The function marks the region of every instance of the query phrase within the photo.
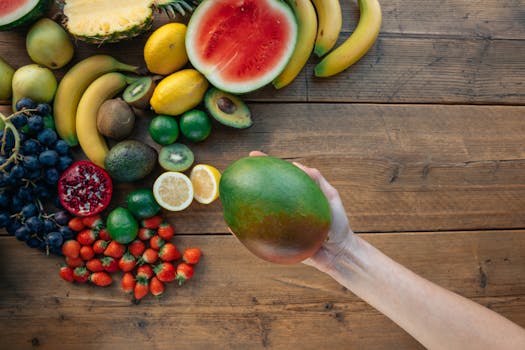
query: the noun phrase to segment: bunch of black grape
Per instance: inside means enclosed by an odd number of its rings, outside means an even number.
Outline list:
[[[74,237],[74,232],[67,226],[70,216],[68,212],[62,209],[57,196],[57,184],[60,174],[73,162],[68,144],[58,137],[54,129],[51,107],[47,104],[38,104],[27,98],[23,98],[16,103],[16,112],[8,117],[1,115],[4,126],[0,133],[0,228],[4,228],[9,234],[26,243],[29,247],[38,248],[48,253],[61,254],[61,247],[63,242]]]

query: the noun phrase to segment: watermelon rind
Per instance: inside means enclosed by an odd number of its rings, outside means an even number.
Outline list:
[[[287,3],[281,0],[258,0],[254,1],[246,0],[203,0],[195,10],[189,21],[186,36],[186,48],[189,60],[193,67],[202,73],[208,80],[211,84],[221,90],[235,94],[242,94],[254,91],[272,82],[286,66],[295,48],[298,32],[298,26],[294,13]],[[197,39],[201,33],[207,31],[203,23],[209,23],[207,16],[212,16],[210,13],[214,6],[222,6],[226,9],[232,9],[233,12],[241,7],[246,3],[255,4],[258,6],[265,6],[270,7],[284,17],[287,26],[289,40],[281,44],[285,46],[283,46],[282,54],[277,63],[270,67],[263,67],[264,73],[254,77],[250,77],[241,81],[233,81],[225,77],[223,72],[227,70],[230,63],[235,66],[236,53],[232,51],[230,60],[226,63],[222,62],[211,64],[203,61],[202,56],[204,49],[197,45]],[[239,36],[245,36],[250,35],[250,27],[254,28],[258,25],[253,23],[239,31]],[[217,23],[221,23],[221,18],[214,17],[212,21]],[[264,54],[274,54],[273,51],[268,50]]]
[[[24,0],[20,2],[21,6],[14,11],[7,15],[0,17],[0,31],[5,31],[14,29],[18,27],[26,26],[31,24],[44,15],[47,11],[50,5],[52,0]]]

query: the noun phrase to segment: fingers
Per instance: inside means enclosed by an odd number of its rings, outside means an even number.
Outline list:
[[[251,151],[250,153],[249,151],[249,156],[266,156],[268,155],[264,153],[259,151]]]

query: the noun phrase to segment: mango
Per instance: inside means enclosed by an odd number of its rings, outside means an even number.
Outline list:
[[[223,173],[219,185],[220,199],[222,203],[224,218],[231,231],[248,250],[260,258],[274,263],[287,264],[297,263],[313,255],[326,240],[331,222],[330,206],[327,199],[317,184],[304,172],[290,163],[278,158],[262,156],[241,158],[228,166]]]

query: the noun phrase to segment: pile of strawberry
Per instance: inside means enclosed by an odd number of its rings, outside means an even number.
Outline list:
[[[165,284],[176,280],[180,286],[192,277],[194,272],[194,265],[198,263],[202,251],[198,248],[188,248],[181,254],[175,244],[171,242],[175,232],[173,226],[166,222],[159,216],[155,216],[141,220],[137,239],[125,245],[111,239],[102,219],[99,215],[88,217],[73,217],[67,225],[76,233],[76,239],[65,241],[62,247],[66,265],[60,268],[59,274],[65,281],[72,282],[85,283],[89,282],[98,286],[109,286],[113,283],[112,273],[120,271],[124,273],[121,279],[121,288],[125,292],[133,295],[133,301],[137,302],[150,293],[155,296],[160,296],[164,292]]]

